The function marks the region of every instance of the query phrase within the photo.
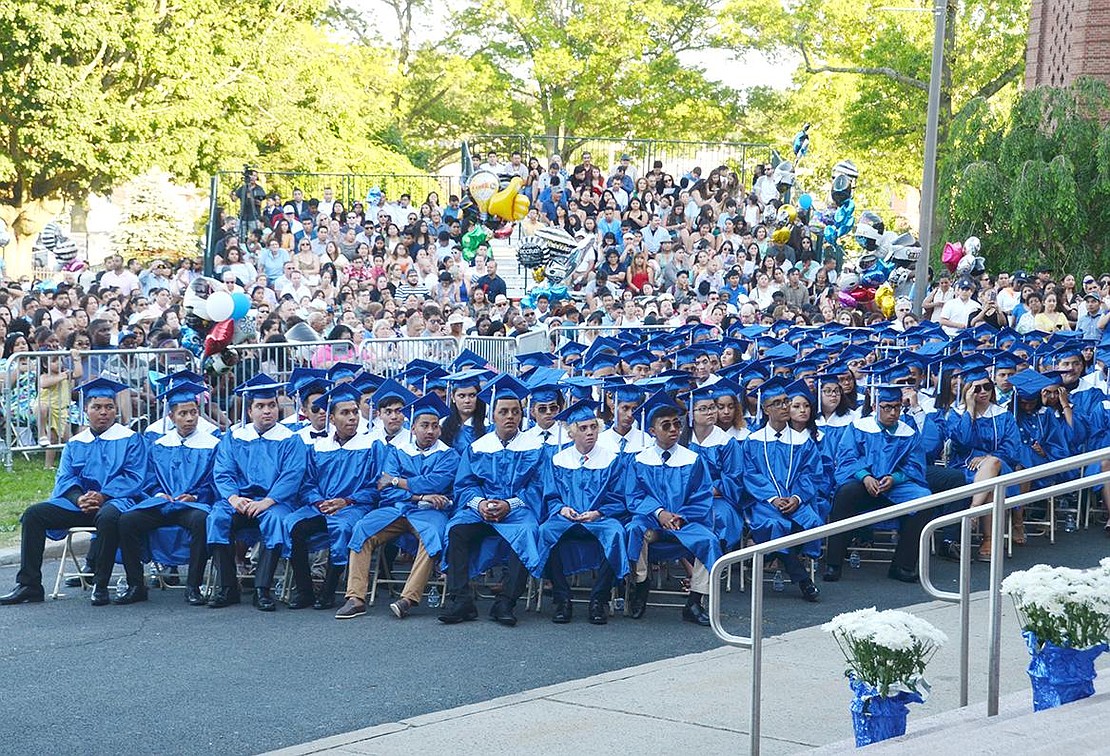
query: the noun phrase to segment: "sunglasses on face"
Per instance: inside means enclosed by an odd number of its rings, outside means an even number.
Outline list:
[[[976,384],[972,386],[972,391],[975,393],[984,393],[988,392],[993,389],[993,384],[986,383],[984,384]]]

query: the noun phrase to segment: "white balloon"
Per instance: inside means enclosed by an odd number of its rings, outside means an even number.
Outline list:
[[[979,238],[975,236],[972,236],[967,239],[964,245],[965,253],[973,256],[977,255],[981,248],[981,242]]]
[[[210,320],[218,322],[230,318],[234,310],[234,301],[230,293],[223,291],[218,291],[211,294],[207,299],[207,312]]]

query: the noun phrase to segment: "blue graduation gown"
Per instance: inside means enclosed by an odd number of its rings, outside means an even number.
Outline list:
[[[1018,413],[1015,419],[1021,435],[1018,463],[1026,469],[1071,456],[1068,440],[1069,428],[1065,420],[1054,410],[1042,406],[1034,413]],[[1074,477],[1078,471],[1072,471],[1039,479],[1033,482],[1034,488],[1042,488]],[[1033,443],[1038,443],[1046,456],[1040,455],[1033,450]]]
[[[492,498],[507,500],[513,508],[500,522],[490,523],[530,572],[537,575],[538,552],[537,539],[538,525],[542,510],[544,452],[537,438],[519,432],[505,447],[494,431],[473,441],[462,456],[455,480],[454,491],[454,512],[447,525],[444,549],[446,555],[451,528],[460,524],[485,522],[476,510],[479,500]],[[469,567],[470,577],[479,574],[499,559],[499,544],[487,540],[475,554]]]
[[[621,436],[611,427],[599,434],[597,445],[619,454],[627,460],[652,445],[654,441],[648,434],[635,427],[631,428],[625,436]]]
[[[1001,474],[1011,473],[1019,459],[1020,447],[1020,435],[1014,416],[1002,406],[992,404],[983,415],[973,421],[969,412],[956,408],[950,409],[945,418],[945,426],[953,443],[948,466],[963,469],[967,482],[974,480],[975,472],[967,468],[968,461],[973,458],[989,455],[999,458],[1002,464]]]
[[[301,521],[322,518],[326,522],[330,558],[333,565],[346,565],[350,539],[355,524],[372,509],[378,498],[376,487],[379,466],[374,463],[375,454],[385,454],[376,450],[382,445],[371,440],[368,435],[356,435],[341,446],[337,443],[333,431],[326,437],[313,439],[307,450],[306,473],[300,495],[301,506],[284,517],[282,522],[285,547],[292,548],[292,528]],[[320,502],[334,498],[345,498],[354,502],[330,515],[324,515],[317,506]],[[298,431],[297,436],[303,440],[303,435]]]
[[[534,425],[523,432],[524,435],[535,437],[542,446],[546,465],[560,451],[572,443],[564,428],[562,423],[555,423],[547,430],[548,434],[547,438],[542,437],[544,432],[539,425]]]
[[[456,450],[462,456],[473,442],[478,438],[473,424],[475,419],[473,417],[458,428],[458,431],[452,444],[452,448]]]
[[[218,497],[208,517],[207,536],[209,544],[231,544],[231,520],[235,511],[228,501],[229,496],[238,495],[258,499],[269,497],[276,503],[257,518],[265,548],[276,548],[284,544],[282,521],[299,503],[299,491],[306,474],[307,446],[286,426],[279,423],[260,436],[252,425],[237,427],[225,435],[218,443],[213,475]]]
[[[850,411],[842,415],[834,414],[826,418],[819,413],[815,422],[821,434],[818,443],[822,459],[822,464],[827,484],[820,493],[821,499],[821,518],[826,520],[831,509],[831,499],[836,487],[835,475],[837,450],[841,439],[851,424],[858,416],[857,411]]]
[[[662,450],[654,443],[634,457],[626,475],[626,505],[635,514],[626,528],[629,558],[638,558],[642,548],[644,535],[647,530],[656,530],[661,534],[673,535],[681,545],[708,569],[721,554],[719,539],[714,530],[712,506],[712,482],[705,461],[694,452],[678,444],[671,448],[671,457],[664,463],[661,456]],[[681,516],[686,522],[679,530],[663,530],[655,514],[660,508]]]
[[[219,439],[198,428],[192,435],[183,439],[174,428],[157,438],[150,446],[150,468],[145,492],[148,496],[138,503],[135,508],[157,508],[166,513],[185,508],[191,508],[209,512],[217,496],[212,475]],[[174,497],[189,493],[198,499],[194,502],[168,501],[156,494],[165,493]]]
[[[608,561],[618,579],[627,575],[629,563],[625,540],[625,529],[621,521],[626,514],[622,476],[624,466],[612,450],[596,446],[585,458],[572,446],[558,452],[545,469],[544,484],[544,510],[547,516],[539,530],[539,554],[537,574],[541,573],[553,549],[562,537],[570,531],[583,531],[596,540],[600,551],[572,549],[563,564],[570,574],[597,568],[602,558]],[[578,512],[599,511],[603,518],[587,523],[575,523],[558,513],[566,505]]]
[[[861,481],[869,475],[879,479],[891,475],[896,484],[882,496],[893,504],[899,504],[931,494],[925,478],[924,457],[920,434],[910,425],[901,421],[891,430],[884,430],[873,416],[856,419],[842,438],[837,454],[836,480],[838,487],[854,480]]]
[[[63,448],[51,496],[46,502],[71,511],[80,511],[79,507],[66,497],[66,493],[96,491],[107,497],[104,506],[112,505],[122,512],[129,511],[142,496],[148,465],[148,451],[142,437],[119,423],[111,426],[96,437],[88,427],[70,439]]]
[[[764,542],[790,534],[796,525],[802,529],[810,529],[825,523],[821,513],[820,490],[827,482],[817,444],[808,432],[795,430],[787,426],[777,438],[774,430],[768,424],[751,434],[743,446],[742,462],[745,475],[744,483],[747,495],[747,517],[755,542]],[[769,502],[780,496],[785,497],[798,496],[802,503],[791,515],[785,515]],[[812,542],[803,546],[803,553],[813,556],[819,555],[820,543]]]
[[[148,443],[152,443],[162,436],[174,429],[175,426],[168,416],[164,416],[147,426],[143,433]],[[198,419],[196,431],[214,436],[218,439],[221,435],[220,428],[203,416]]]
[[[699,443],[692,433],[688,448],[704,460],[708,469],[711,485],[715,492],[712,502],[714,529],[726,547],[739,543],[743,535],[743,520],[740,513],[740,503],[743,495],[742,480],[742,445],[720,428],[714,427],[708,436]]]
[[[411,494],[437,494],[451,497],[460,458],[459,453],[439,440],[427,450],[420,450],[410,437],[406,443],[388,446],[377,444],[385,454],[381,462],[381,473],[407,480],[408,490],[388,487],[380,492],[379,506],[362,517],[355,526],[350,539],[350,548],[359,553],[367,540],[400,518],[405,517],[417,532],[429,556],[435,557],[442,553],[448,519],[447,510],[438,510],[411,500]]]

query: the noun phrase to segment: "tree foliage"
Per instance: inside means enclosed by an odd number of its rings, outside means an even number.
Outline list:
[[[1104,125],[1102,117],[1110,107],[1110,86],[1087,78],[1065,88],[1042,87],[1022,95],[1007,115],[997,115],[980,100],[953,121],[949,150],[940,167],[939,209],[948,222],[952,239],[978,235],[991,268],[1002,269],[1029,267],[1046,259],[1063,270],[1104,269],[1110,228],[1110,125]]]

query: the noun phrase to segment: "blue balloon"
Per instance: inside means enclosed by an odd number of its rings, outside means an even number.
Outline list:
[[[807,193],[803,193],[798,199],[798,206],[803,210],[811,210],[813,203],[813,199],[811,195]]]
[[[245,316],[250,309],[251,305],[250,298],[244,293],[240,292],[236,292],[231,295],[234,304],[231,319],[237,320]]]

